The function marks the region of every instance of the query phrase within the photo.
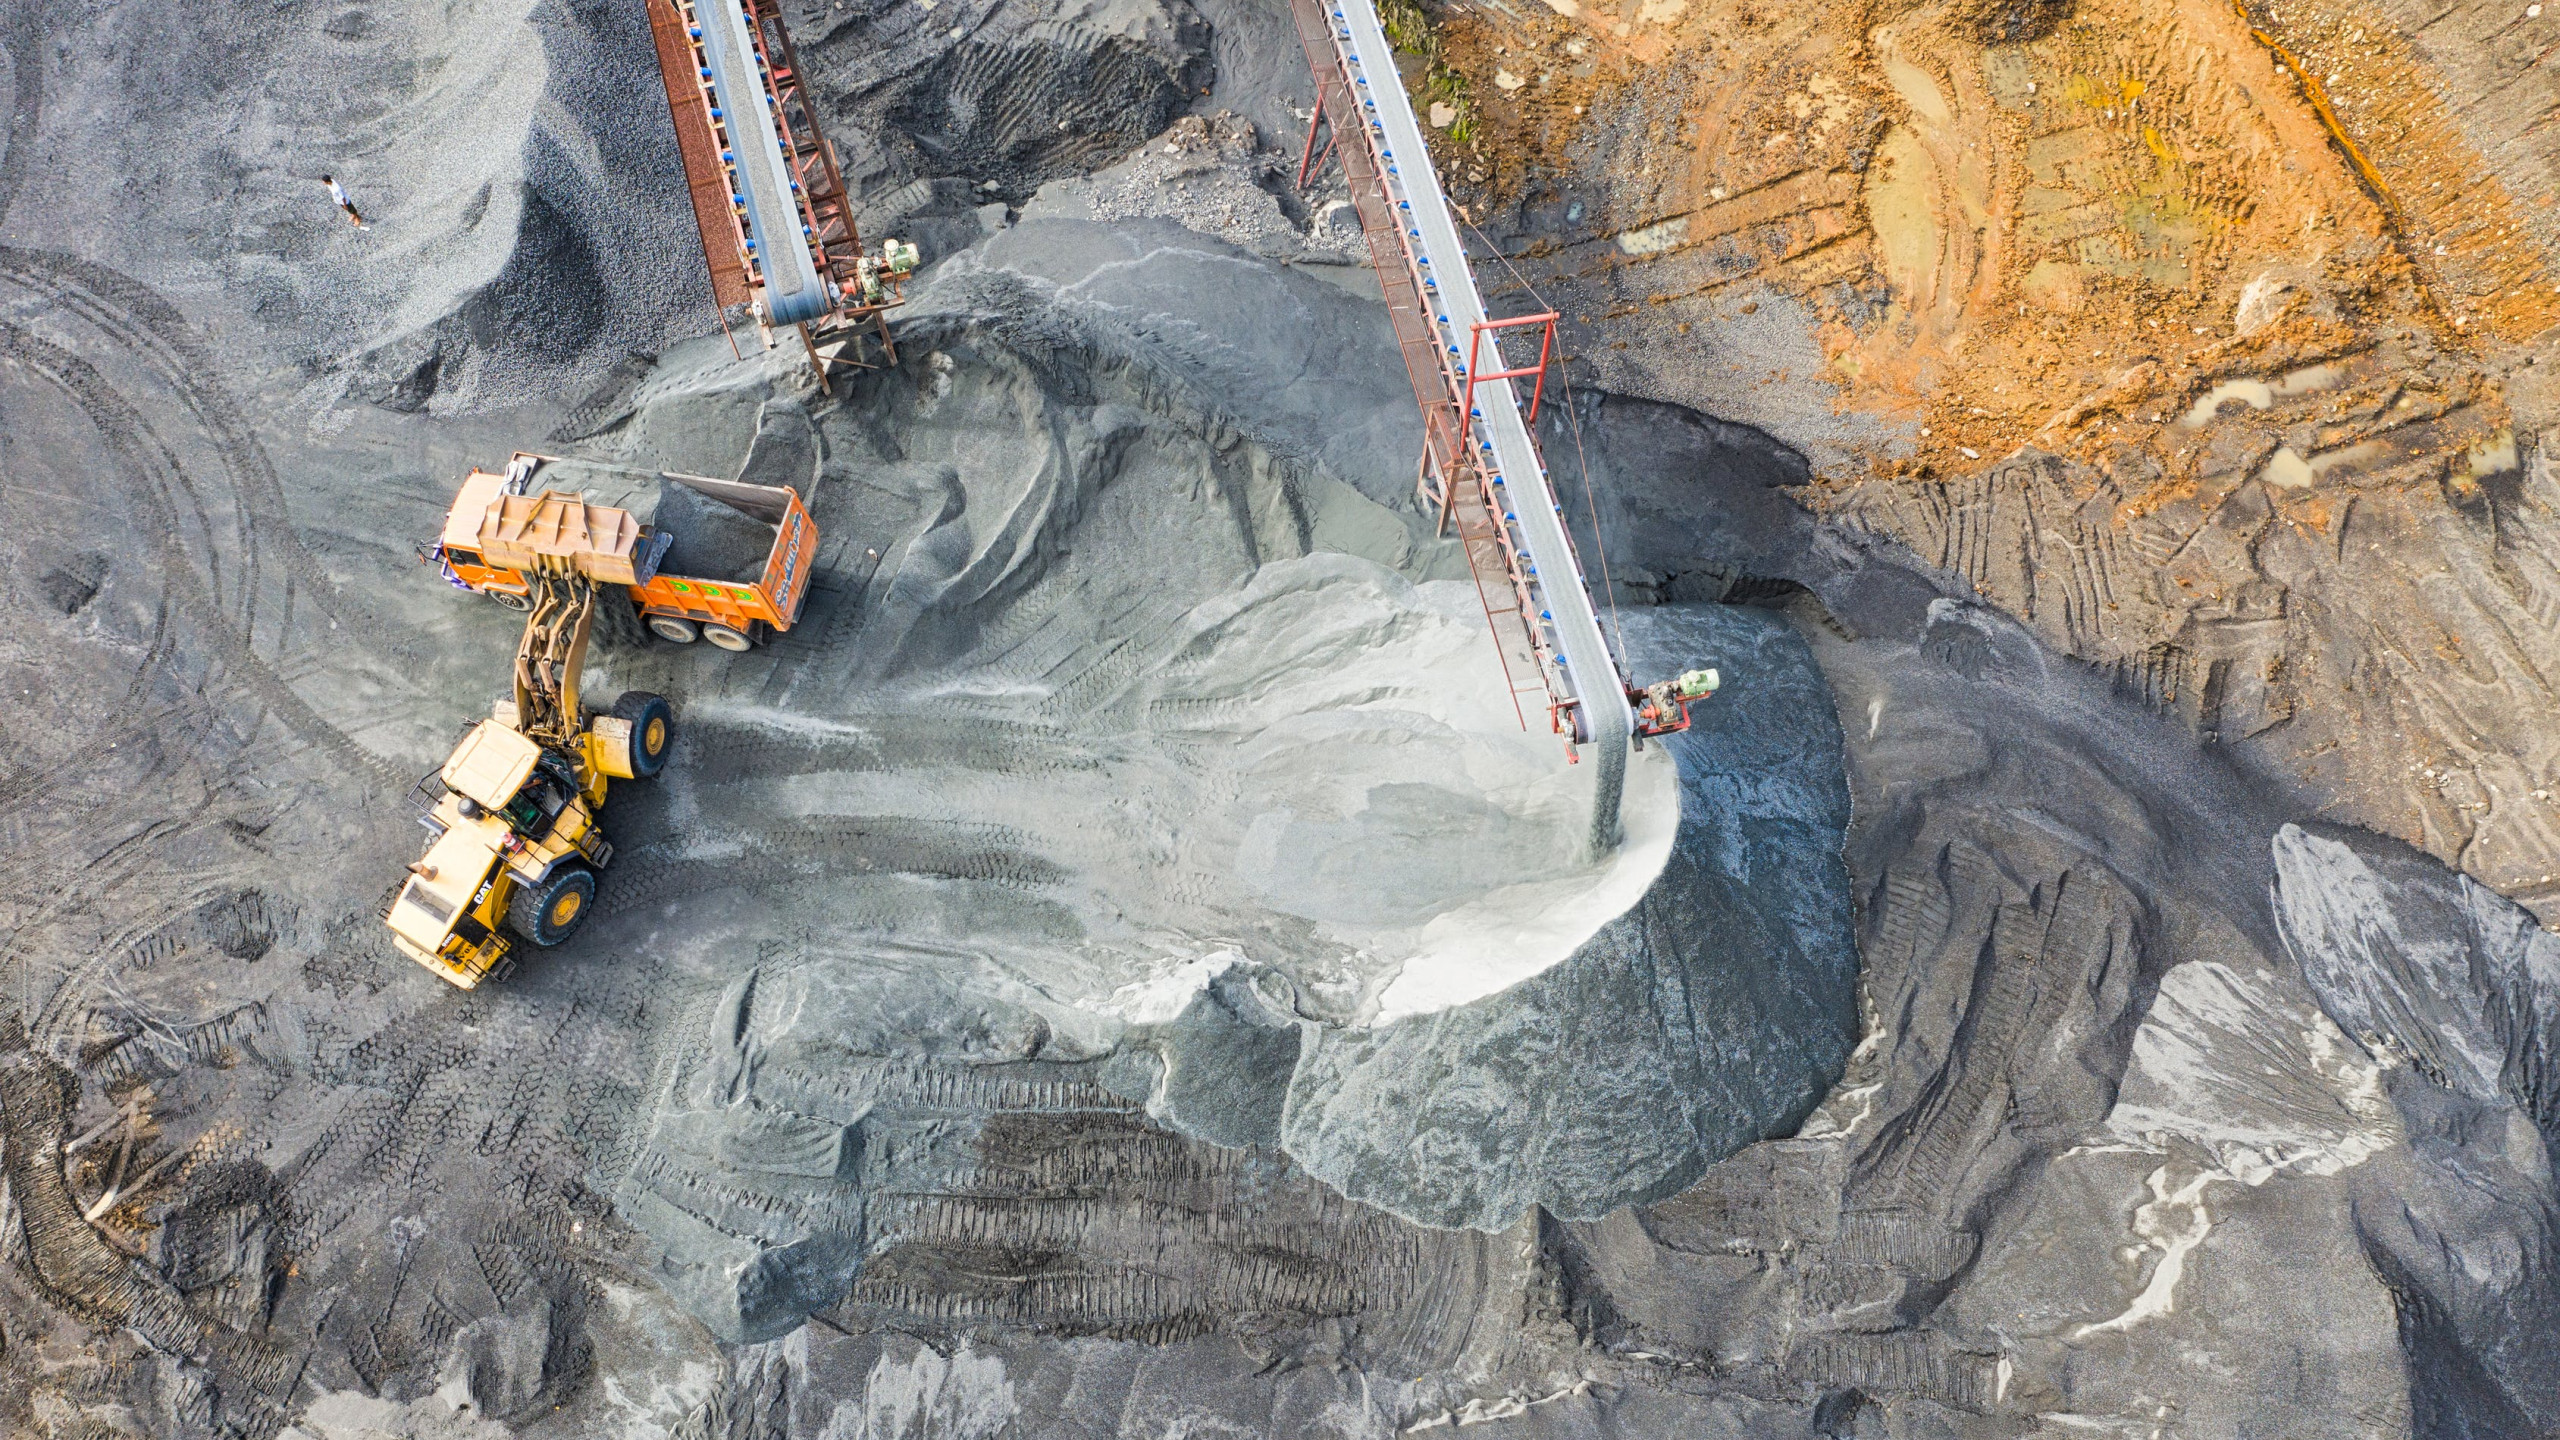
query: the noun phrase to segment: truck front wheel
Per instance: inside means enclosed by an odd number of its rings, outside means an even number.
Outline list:
[[[507,924],[530,944],[545,949],[563,944],[582,926],[593,906],[597,888],[596,872],[582,864],[564,861],[539,882],[518,885],[507,903]]]

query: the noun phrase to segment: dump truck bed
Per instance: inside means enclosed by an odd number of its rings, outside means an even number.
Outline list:
[[[778,632],[795,623],[809,586],[818,533],[795,489],[670,474],[657,513],[675,540],[657,574],[631,592],[645,613],[681,616],[742,631],[759,622]],[[754,556],[750,535],[763,539],[761,564]]]
[[[623,586],[643,612],[729,626],[742,632],[757,623],[781,632],[795,622],[808,589],[817,543],[817,529],[795,489],[520,454],[516,465],[531,462],[529,495],[508,495],[504,475],[476,470],[467,477],[448,516],[443,537],[443,557],[454,582],[476,591],[521,597],[528,592],[526,573],[552,558],[602,582]]]

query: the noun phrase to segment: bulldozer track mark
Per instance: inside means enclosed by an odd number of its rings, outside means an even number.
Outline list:
[[[2124,953],[2138,945],[2140,918],[2132,897],[2102,868],[2082,864],[2022,879],[1971,845],[1958,841],[1941,851],[1933,883],[1895,877],[1885,904],[1915,918],[1883,929],[1906,940],[1887,955],[1915,973],[1954,965],[1972,970],[1973,983],[1942,1063],[1870,1144],[1847,1195],[1855,1213],[1842,1216],[1838,1235],[1822,1249],[1826,1260],[1944,1281],[1972,1262],[1975,1242],[1935,1212],[1959,1193],[1974,1153],[1968,1148],[1984,1125],[2006,1117],[2025,1135],[2073,1132],[2070,1115],[2042,1115],[2035,1069],[2066,1022],[2070,987],[2054,983],[2094,956]]]
[[[1779,1368],[1782,1375],[1801,1384],[1852,1385],[1870,1393],[1923,1396],[1942,1405],[1979,1414],[1994,1411],[1999,1390],[1998,1357],[1960,1350],[1948,1336],[1932,1330],[1910,1330],[1879,1334],[1828,1333],[1798,1337],[1789,1344]]]
[[[0,136],[0,218],[5,218],[24,182],[35,146],[36,132],[42,118],[47,41],[42,9],[33,3],[12,6],[4,28],[0,28],[0,45],[9,55],[14,96],[5,136]]]
[[[284,1167],[278,1183],[291,1200],[286,1228],[293,1249],[304,1253],[354,1219],[379,1214],[382,1197],[397,1191],[404,1205],[452,1186],[451,1171],[461,1165],[487,1195],[513,1191],[499,1228],[462,1234],[502,1304],[557,1260],[535,1251],[564,1240],[568,1221],[550,1209],[570,1180],[595,1165],[611,1165],[647,1106],[641,1087],[623,1077],[632,1066],[646,1071],[648,1056],[624,1054],[625,1038],[661,998],[654,967],[601,965],[576,997],[519,989],[444,997],[361,1036],[321,1038],[304,1073],[326,1093],[346,1097],[301,1155]],[[539,1244],[516,1231],[554,1221],[561,1234]],[[413,962],[386,953],[377,963],[408,970]],[[512,1259],[489,1246],[515,1247]]]
[[[871,614],[864,602],[882,561],[844,556],[831,560],[822,552],[812,579],[806,614],[801,624],[783,636],[764,698],[769,705],[785,702],[812,671],[822,676],[827,672],[817,668],[820,657],[846,654]],[[850,551],[857,537],[849,530],[828,532],[828,545]]]
[[[54,991],[40,1004],[31,993],[22,1001],[43,1047],[60,1050],[63,1027],[87,1000],[90,988],[121,963],[148,965],[171,949],[168,929],[253,892],[255,843],[242,855],[238,839],[261,832],[271,801],[247,801],[232,781],[214,782],[203,772],[217,768],[236,776],[262,743],[237,745],[233,754],[218,757],[200,753],[225,724],[209,705],[191,699],[165,712],[197,719],[185,732],[197,748],[174,756],[168,747],[144,743],[113,751],[119,758],[146,757],[142,775],[102,773],[96,766],[62,773],[62,779],[95,792],[46,790],[55,800],[40,810],[25,802],[11,807],[0,832],[31,841],[0,859],[0,872],[25,899],[0,943],[15,943],[57,920],[118,896],[137,899],[105,943],[81,942],[88,959],[63,966]],[[168,845],[207,836],[240,858],[230,865],[194,859],[181,871],[161,865]],[[201,936],[206,943],[250,959],[246,930]],[[163,814],[169,793],[185,793],[201,785],[205,795],[182,814]],[[134,727],[148,736],[167,732],[159,717],[147,717]],[[21,983],[33,981],[34,963],[20,958]],[[274,937],[270,925],[257,953]]]
[[[41,292],[100,332],[119,353],[157,361],[159,357],[133,331],[123,310],[75,283],[47,284],[49,270],[68,268],[74,261],[30,251],[27,264],[0,248],[0,276]],[[243,573],[238,586],[242,629],[254,633],[258,582],[258,557],[247,498],[234,472],[232,518],[244,542],[241,551]],[[208,538],[217,533],[200,491],[167,445],[152,436],[163,460],[193,507],[197,519]],[[218,603],[222,588],[219,549],[204,556],[212,592]],[[195,419],[220,456],[222,441],[206,427],[207,418],[199,411]],[[180,386],[181,400],[192,410],[199,410]],[[152,367],[165,382],[171,378],[156,362]],[[291,595],[286,597],[289,620]]]
[[[0,1058],[0,1167],[5,1170],[26,1248],[23,1274],[46,1300],[91,1326],[130,1328],[163,1353],[199,1361],[213,1374],[226,1400],[274,1432],[284,1420],[275,1403],[296,1371],[295,1357],[285,1349],[196,1312],[154,1273],[112,1246],[84,1217],[60,1163],[79,1082],[63,1067],[24,1047],[24,1033],[12,1019],[4,1023],[8,1042]]]
[[[1319,1318],[1389,1312],[1417,1298],[1429,1258],[1414,1231],[1250,1152],[1220,1150],[1179,1136],[1130,1111],[1084,1113],[1068,1126],[1032,1122],[1040,1112],[1006,1108],[984,1117],[970,1168],[936,1191],[875,1190],[864,1213],[865,1246],[873,1254],[839,1311],[854,1322],[929,1329],[990,1324],[1061,1332],[1148,1336],[1196,1335],[1224,1328],[1241,1316]]]
[[[1126,693],[1141,677],[1148,657],[1146,651],[1132,639],[1124,637],[1113,642],[1063,681],[1052,680],[1052,688],[1042,705],[1043,710],[1074,716],[1087,716],[1097,712]]]
[[[243,1051],[269,1032],[268,1017],[263,1003],[244,1004],[208,1020],[177,1028],[162,1027],[160,1031],[145,1027],[123,1031],[129,1037],[96,1064],[86,1067],[89,1078],[101,1087],[114,1088],[133,1080],[159,1080],[174,1076],[187,1067],[217,1064],[228,1051]],[[111,1030],[123,1016],[93,1010],[92,1021],[105,1021]]]
[[[851,1121],[873,1106],[894,1105],[919,1111],[958,1114],[1004,1111],[1052,1115],[1137,1113],[1142,1107],[1088,1080],[1011,1074],[983,1075],[970,1068],[864,1057],[863,1062],[838,1065],[822,1071],[775,1061],[767,1065],[776,1098],[802,1103],[808,1112]]]

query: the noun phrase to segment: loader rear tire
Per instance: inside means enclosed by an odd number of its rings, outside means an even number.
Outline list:
[[[539,883],[518,885],[507,903],[507,925],[526,941],[539,948],[557,947],[576,933],[592,910],[597,888],[596,873],[581,863],[568,862],[558,865]]]
[[[620,696],[612,708],[612,716],[630,722],[631,729],[629,762],[633,777],[639,779],[655,778],[664,767],[673,742],[673,719],[670,704],[661,696],[648,692],[630,691]]]

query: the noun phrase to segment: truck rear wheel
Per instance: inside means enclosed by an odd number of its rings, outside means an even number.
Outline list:
[[[565,862],[555,867],[541,882],[517,885],[507,904],[507,924],[531,945],[548,949],[566,942],[583,924],[592,908],[598,882],[594,871],[576,862]]]
[[[501,590],[492,590],[484,592],[499,605],[512,611],[525,612],[532,608],[532,602],[527,595]]]
[[[661,615],[651,615],[648,620],[648,629],[658,637],[673,643],[688,644],[699,638],[699,632],[692,621],[680,617]]]
[[[734,653],[742,653],[750,649],[753,643],[747,634],[736,629],[716,623],[704,623],[701,628],[702,637],[719,648]]]
[[[673,722],[671,706],[663,697],[653,693],[632,691],[619,696],[612,709],[612,716],[629,722],[631,727],[629,760],[633,778],[654,778],[663,768],[672,746]]]

